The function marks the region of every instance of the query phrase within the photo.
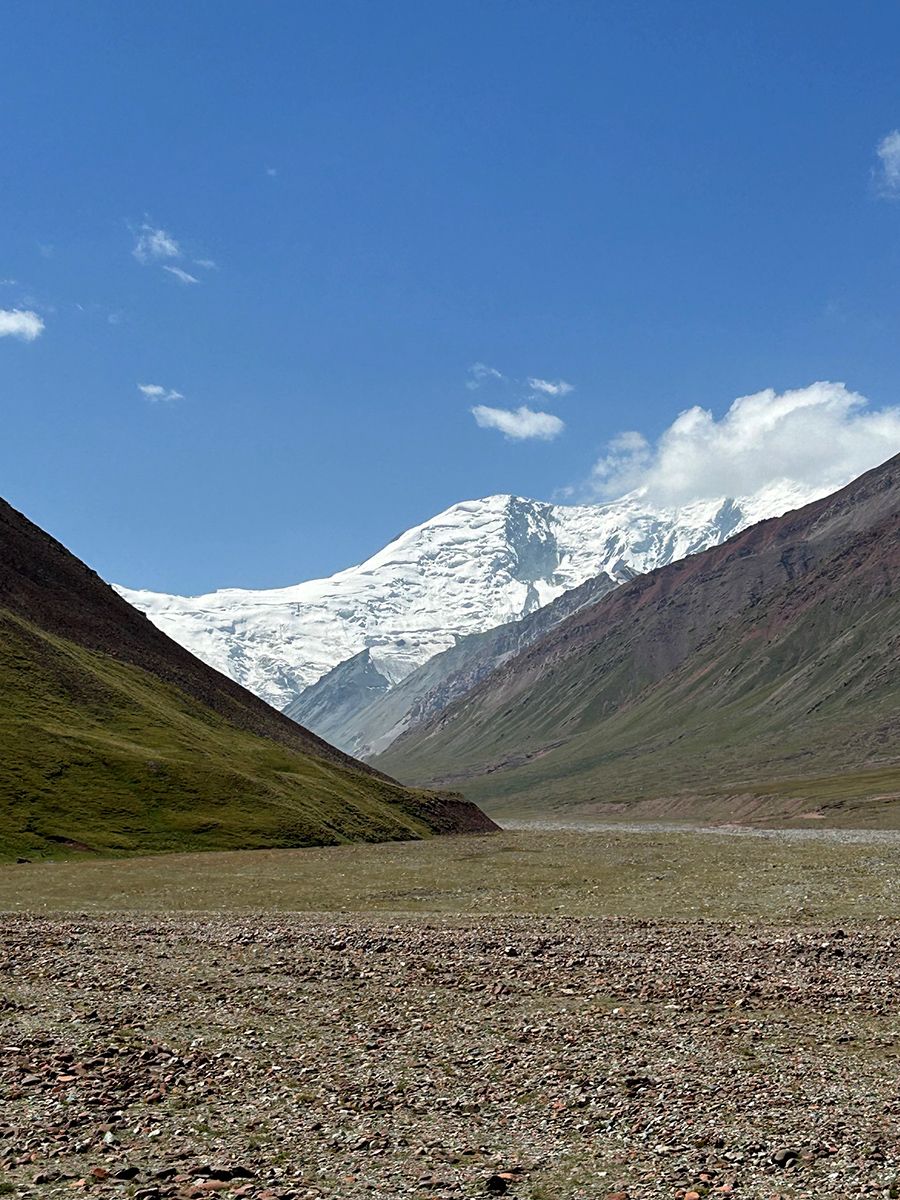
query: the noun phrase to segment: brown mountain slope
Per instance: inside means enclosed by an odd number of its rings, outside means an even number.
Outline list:
[[[895,458],[835,494],[794,513],[753,526],[723,545],[648,574],[577,614],[490,677],[428,727],[400,740],[376,762],[407,779],[465,782],[466,793],[497,810],[561,808],[691,815],[797,812],[822,805],[832,817],[876,795],[881,820],[900,821],[900,643],[897,581],[900,570],[900,458]]]
[[[174,643],[59,543],[0,500],[0,851],[0,855],[43,853],[54,846],[77,843],[107,851],[229,848],[407,837],[493,827],[480,811],[456,797],[414,792],[331,747]]]

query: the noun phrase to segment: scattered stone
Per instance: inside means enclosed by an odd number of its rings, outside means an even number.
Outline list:
[[[796,1151],[791,1149],[781,1149],[772,1154],[772,1160],[779,1168],[786,1168],[798,1160],[800,1154]]]
[[[830,927],[540,918],[351,916],[19,917],[0,918],[0,1178],[34,1200],[60,1200],[78,1190],[96,1200],[139,1200],[404,1200],[543,1194],[556,1200],[771,1199],[779,1170],[803,1184],[789,1189],[796,1200],[900,1196],[894,1147],[900,1114],[893,1027],[900,984],[900,921],[857,922],[838,940]],[[515,958],[498,992],[498,961]]]

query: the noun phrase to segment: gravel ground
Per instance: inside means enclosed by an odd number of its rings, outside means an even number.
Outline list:
[[[10,917],[0,919],[0,1191],[28,1196],[166,1197],[245,1196],[255,1199],[509,1196],[541,1200],[748,1197],[900,1196],[900,1019],[900,923],[887,920],[815,926],[532,917],[233,915]]]
[[[696,834],[707,837],[753,838],[778,843],[815,842],[845,846],[870,844],[900,847],[900,829],[864,828],[840,828],[820,826],[776,828],[760,827],[730,822],[713,825],[708,823],[663,821],[615,821],[506,818],[501,828],[506,831],[535,832],[539,833],[570,832],[619,836],[623,834]]]

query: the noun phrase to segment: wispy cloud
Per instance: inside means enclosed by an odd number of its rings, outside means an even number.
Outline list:
[[[777,394],[772,388],[737,399],[720,419],[700,406],[685,409],[654,443],[637,431],[624,432],[612,440],[593,470],[590,491],[596,496],[610,499],[639,488],[658,503],[678,504],[706,498],[749,496],[772,484],[789,481],[828,493],[900,451],[900,407],[872,410],[867,400],[841,383],[818,382],[806,387]]]
[[[168,389],[158,384],[137,384],[138,389],[146,399],[152,402],[172,402],[184,399],[183,394],[172,389]]]
[[[16,310],[0,310],[0,337],[13,337],[25,341],[33,341],[43,332],[45,327],[44,322],[38,314],[30,310],[14,309]]]
[[[528,439],[551,440],[561,434],[565,427],[564,422],[556,416],[547,412],[534,411],[523,405],[514,410],[496,408],[482,405],[478,405],[470,409],[477,423],[482,428],[496,429],[512,440],[524,440]]]
[[[513,392],[518,392],[520,396],[527,392],[526,399],[539,399],[543,398],[558,399],[566,396],[575,390],[574,385],[563,379],[552,380],[531,376],[524,379],[508,376],[496,368],[480,361],[473,364],[468,368],[466,386],[470,390],[476,390],[489,385],[500,385]]]
[[[158,267],[171,275],[184,285],[193,285],[201,282],[200,278],[180,265],[176,265],[176,260],[188,261],[188,256],[174,236],[161,227],[157,227],[145,221],[140,227],[132,253],[141,264]],[[190,258],[190,264],[205,271],[217,270],[217,263],[210,258]]]
[[[183,285],[198,284],[201,280],[179,267],[170,265],[163,265],[162,269],[176,277]]]
[[[481,362],[475,362],[468,370],[469,378],[466,383],[466,387],[470,390],[476,390],[484,384],[493,380],[505,382],[506,378],[500,371]]]
[[[140,228],[132,253],[138,261],[145,264],[170,258],[177,258],[181,256],[181,249],[177,241],[162,228],[156,228],[145,222]]]
[[[884,196],[894,198],[900,198],[900,130],[895,129],[886,135],[879,143],[876,149],[877,156],[879,160],[879,166],[876,172],[876,182],[880,192]]]
[[[552,397],[563,397],[574,391],[574,386],[562,379],[555,381],[546,380],[530,376],[527,381],[528,386],[533,393],[540,393]]]
[[[272,178],[277,177],[279,173],[277,168],[271,166],[266,168],[266,175]]]

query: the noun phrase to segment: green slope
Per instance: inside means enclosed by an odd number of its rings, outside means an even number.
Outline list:
[[[643,577],[571,620],[490,678],[425,729],[402,738],[376,761],[405,780],[459,786],[491,812],[697,818],[822,819],[838,824],[900,825],[900,533],[900,460],[894,459],[835,496],[777,521],[765,522],[723,546]]]
[[[837,822],[900,825],[900,731],[896,676],[871,672],[870,638],[896,657],[900,612],[896,603],[884,603],[847,636],[837,633],[824,652],[808,652],[821,635],[821,614],[812,614],[775,648],[750,639],[735,648],[726,637],[709,647],[702,667],[693,659],[661,684],[644,689],[635,698],[604,714],[603,687],[587,659],[568,675],[563,697],[552,680],[540,682],[524,705],[481,728],[473,739],[453,738],[427,751],[420,769],[411,753],[404,763],[384,762],[411,778],[451,780],[494,814],[582,810],[582,814],[709,818],[733,816],[783,818],[814,811]],[[509,746],[525,761],[509,760]]]
[[[445,805],[436,798],[409,791],[392,782],[325,761],[235,726],[209,707],[143,669],[49,633],[4,609],[0,611],[0,857],[70,855],[81,847],[108,853],[225,849],[419,837],[446,823]]]

